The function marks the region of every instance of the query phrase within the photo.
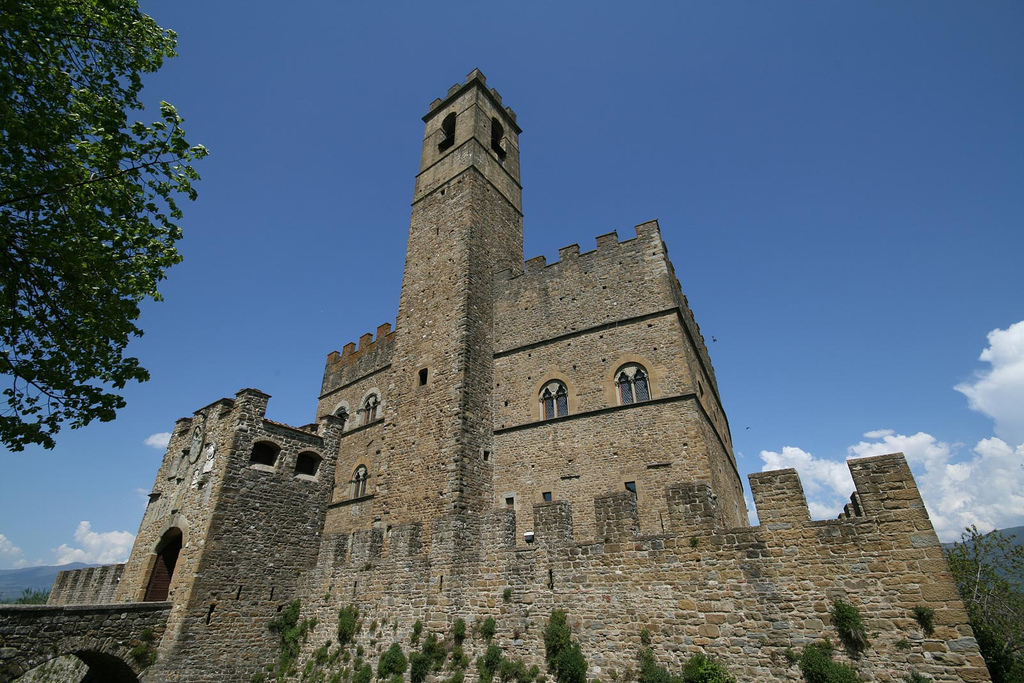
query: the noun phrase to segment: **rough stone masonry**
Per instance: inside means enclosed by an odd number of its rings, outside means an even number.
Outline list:
[[[145,602],[163,603],[153,664],[133,662],[130,673],[145,681],[267,681],[284,667],[307,680],[352,680],[360,661],[375,667],[393,641],[409,653],[429,636],[440,641],[449,659],[431,680],[478,679],[476,659],[492,641],[505,656],[545,669],[542,631],[554,609],[563,610],[589,664],[588,679],[631,681],[647,643],[660,664],[676,671],[694,653],[712,654],[741,681],[801,680],[788,652],[824,638],[839,642],[829,611],[837,598],[859,609],[871,644],[861,656],[837,646],[835,658],[852,663],[865,681],[901,681],[913,671],[940,682],[990,680],[914,480],[900,453],[850,461],[856,492],[839,520],[812,521],[796,471],[764,472],[748,477],[761,526],[750,526],[727,419],[708,351],[655,221],[636,225],[635,236],[601,235],[593,250],[564,246],[556,263],[524,258],[517,115],[476,69],[429,106],[414,193],[403,285],[394,330],[388,323],[328,356],[313,423],[296,428],[266,419],[268,395],[251,388],[178,419],[129,560],[123,567],[58,577],[50,608],[62,618],[0,614],[0,651],[10,676],[58,655],[126,657],[124,647],[84,640],[27,651],[9,640],[13,622],[29,640],[73,626],[73,603],[115,603],[128,615]],[[283,646],[280,626],[298,600],[301,638]],[[357,609],[359,627],[345,647],[338,645],[339,614]],[[935,629],[927,634],[913,616],[916,606],[934,610]]]

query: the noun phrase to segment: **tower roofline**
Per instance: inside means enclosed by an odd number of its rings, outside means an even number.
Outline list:
[[[434,100],[430,105],[430,111],[421,119],[426,123],[438,113],[472,87],[479,87],[493,103],[496,109],[504,112],[507,120],[518,136],[523,130],[516,124],[516,114],[512,108],[502,105],[501,95],[493,88],[486,88],[486,78],[479,69],[475,69],[467,75],[466,83],[455,84],[451,87],[443,100],[439,98]]]

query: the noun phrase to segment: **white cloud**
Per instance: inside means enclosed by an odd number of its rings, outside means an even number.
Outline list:
[[[1006,330],[994,329],[987,335],[989,346],[982,351],[979,360],[991,363],[991,369],[978,373],[973,381],[958,384],[954,388],[968,398],[970,408],[991,417],[995,422],[995,433],[1009,444],[1024,444],[1024,320],[1009,326]]]
[[[56,564],[60,565],[72,562],[81,562],[89,564],[111,564],[123,562],[127,559],[135,539],[134,534],[126,531],[96,532],[92,530],[90,522],[81,520],[74,534],[75,540],[80,547],[74,547],[64,544],[54,550],[56,558]]]
[[[865,433],[866,439],[847,448],[849,458],[900,452],[905,454],[938,535],[944,541],[956,540],[967,525],[975,524],[983,531],[1024,524],[1024,445],[1013,448],[1000,438],[983,439],[966,456],[959,453],[960,445],[938,441],[934,436],[921,432],[911,435],[898,434],[891,430],[877,430]],[[784,447],[781,452],[762,451],[763,471],[793,466],[800,474],[812,516],[816,518],[834,517],[838,514],[854,489],[846,463],[817,457],[796,447]]]
[[[159,449],[166,449],[172,435],[168,432],[153,433],[145,439],[144,444]]]
[[[12,543],[6,536],[0,533],[0,565],[11,565],[18,569],[18,562],[24,562],[23,555],[23,551]]]

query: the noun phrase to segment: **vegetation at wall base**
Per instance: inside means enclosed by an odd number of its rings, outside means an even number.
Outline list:
[[[833,661],[832,656],[832,644],[826,640],[818,643],[809,644],[804,647],[799,662],[800,669],[807,683],[860,683],[856,671],[853,667]]]
[[[130,381],[145,381],[150,377],[137,358],[123,356],[130,339],[143,333],[136,324],[143,299],[160,300],[157,284],[181,258],[174,245],[181,236],[178,197],[196,198],[193,182],[200,178],[190,163],[207,155],[206,149],[186,142],[181,118],[171,104],[161,103],[160,120],[149,125],[128,122],[129,114],[141,110],[142,74],[157,72],[165,59],[175,56],[176,36],[139,11],[136,0],[109,3],[26,0],[5,4],[0,16],[0,145],[0,244],[0,372],[7,384],[0,419],[0,443],[17,452],[34,443],[52,449],[61,426],[82,427],[94,420],[111,421],[125,402],[118,392]]]
[[[1014,543],[999,531],[982,534],[973,526],[966,528],[960,541],[945,549],[946,558],[963,602],[980,649],[994,683],[1019,683],[1024,681],[1024,606],[1024,546]]]
[[[567,613],[561,610],[554,609],[543,634],[545,649],[545,655],[548,666],[548,671],[553,674],[557,683],[585,683],[586,679],[587,663],[583,655],[578,642],[571,638],[571,630],[567,622]]]

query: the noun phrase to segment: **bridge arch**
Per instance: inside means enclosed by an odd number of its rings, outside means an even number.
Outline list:
[[[170,603],[126,603],[102,605],[42,606],[21,605],[0,607],[0,627],[6,634],[0,652],[0,683],[9,683],[38,667],[59,657],[73,654],[89,667],[88,681],[110,681],[114,683],[137,683],[140,673],[153,662],[171,607]]]

